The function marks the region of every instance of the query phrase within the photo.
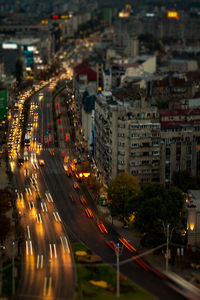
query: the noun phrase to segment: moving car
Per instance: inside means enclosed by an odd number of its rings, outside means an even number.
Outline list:
[[[41,166],[45,166],[45,163],[43,159],[39,159],[39,165]]]
[[[90,218],[94,218],[94,216],[90,208],[86,208],[85,211],[85,212],[89,219]]]
[[[75,183],[73,185],[74,189],[79,189],[80,188],[77,182],[73,182]]]
[[[108,233],[108,232],[104,225],[102,221],[97,220],[97,225],[101,233]]]
[[[87,205],[87,202],[84,196],[82,196],[81,195],[80,200],[83,205]]]

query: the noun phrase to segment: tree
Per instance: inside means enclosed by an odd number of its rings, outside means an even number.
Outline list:
[[[140,231],[143,237],[142,241],[151,246],[154,246],[163,243],[165,239],[164,227],[165,229],[169,223],[173,227],[178,225],[181,220],[182,213],[183,209],[184,200],[182,192],[176,187],[171,187],[168,191],[163,184],[159,183],[152,183],[147,186],[144,190],[139,193],[137,200],[137,206],[135,212],[135,217],[134,224],[136,228]]]
[[[137,179],[131,175],[127,173],[119,173],[116,178],[111,181],[108,187],[108,198],[110,201],[110,205],[111,215],[117,217],[125,223],[126,223],[126,220],[133,211],[134,209],[134,201],[140,189],[139,186]]]

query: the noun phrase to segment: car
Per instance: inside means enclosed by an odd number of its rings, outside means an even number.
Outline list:
[[[46,203],[42,198],[41,201],[41,208],[43,212],[48,212],[47,206]]]
[[[21,165],[23,165],[24,161],[24,159],[22,158],[18,158],[18,163],[19,167]]]
[[[39,165],[41,166],[45,166],[45,163],[43,159],[39,159]]]
[[[82,182],[83,177],[82,176],[83,176],[81,172],[81,175],[77,174],[76,172],[74,172],[76,179],[78,182]],[[82,175],[82,176],[81,176]]]
[[[116,252],[117,250],[115,243],[113,241],[109,241],[109,243],[106,239],[105,242],[112,250]],[[120,248],[119,251],[120,253]]]
[[[69,194],[71,195],[69,195],[71,202],[75,203],[77,201],[75,195]]]
[[[53,202],[53,199],[49,191],[46,191],[45,194],[46,197],[48,202]]]
[[[87,201],[86,201],[85,197],[81,196],[80,199],[80,200],[83,205],[87,205]]]
[[[80,188],[77,182],[73,182],[75,183],[73,185],[74,189],[79,189]]]
[[[57,211],[53,211],[53,215],[55,219],[56,222],[60,221],[61,223],[61,219],[59,213]]]
[[[90,218],[94,218],[94,216],[90,208],[86,208],[85,211],[85,212],[89,219]]]
[[[63,165],[64,170],[67,172],[69,171],[68,165],[65,163]]]
[[[42,224],[42,219],[40,213],[39,213],[37,214],[36,215],[36,219],[38,224]]]
[[[28,201],[29,208],[30,210],[34,209],[34,205],[33,201],[29,202]]]
[[[108,233],[108,232],[103,223],[101,220],[97,220],[97,225],[101,233]]]

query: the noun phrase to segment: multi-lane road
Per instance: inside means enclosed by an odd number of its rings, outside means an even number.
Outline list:
[[[48,90],[45,90],[46,94],[45,101],[42,100],[41,94],[33,97],[32,103],[40,105],[33,105],[37,111],[39,116],[37,125],[34,125],[34,112],[30,114],[28,122],[32,128],[30,147],[28,147],[29,157],[28,161],[24,162],[23,166],[14,166],[14,180],[16,191],[16,204],[24,231],[23,255],[22,268],[22,279],[18,290],[16,294],[16,299],[72,299],[74,294],[75,280],[75,275],[72,255],[67,234],[61,220],[55,204],[54,199],[48,190],[48,187],[43,179],[37,158],[40,154],[40,150],[37,146],[44,141],[44,133],[48,136],[47,132],[49,120],[51,117],[51,108],[47,105],[50,100]]]
[[[134,249],[134,245],[130,245],[121,239],[118,233],[108,224],[102,220],[107,231],[101,232],[96,222],[99,220],[98,211],[84,184],[80,182],[80,188],[75,190],[73,186],[76,178],[67,176],[63,166],[63,157],[58,149],[53,151],[54,146],[51,140],[52,130],[49,124],[53,124],[51,109],[52,96],[50,90],[46,87],[42,92],[35,95],[32,100],[38,113],[37,125],[33,124],[34,112],[29,117],[29,122],[32,126],[31,143],[28,149],[29,155],[29,160],[19,167],[15,164],[14,171],[14,176],[16,191],[16,202],[24,232],[25,239],[23,244],[22,279],[15,299],[73,299],[75,288],[75,268],[70,247],[70,241],[79,241],[84,243],[97,254],[101,256],[104,261],[114,266],[116,261],[114,244],[119,243],[123,248],[123,252],[119,260],[123,261],[132,258],[132,260],[120,266],[120,271],[147,290],[160,299],[183,299],[183,297],[170,288],[166,279],[156,270],[139,258],[135,259],[136,254]],[[89,217],[86,211],[88,207],[94,216]],[[40,166],[39,160],[44,159],[45,166]],[[82,204],[80,200],[82,196],[85,200]],[[42,150],[37,146],[42,143]],[[74,159],[72,151],[70,159]]]

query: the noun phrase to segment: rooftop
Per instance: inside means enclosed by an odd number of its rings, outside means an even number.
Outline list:
[[[185,109],[177,108],[176,109],[172,111],[173,110],[164,110],[160,111],[160,115],[161,117],[168,116],[185,116],[200,115],[200,109],[199,107],[195,107],[193,108],[189,108]]]
[[[83,61],[82,63],[75,66],[74,69],[74,70],[76,74],[76,79],[79,80],[79,76],[82,75],[87,75],[88,77],[88,81],[96,81],[97,79],[97,74],[94,70],[93,71],[90,67],[87,61]]]

